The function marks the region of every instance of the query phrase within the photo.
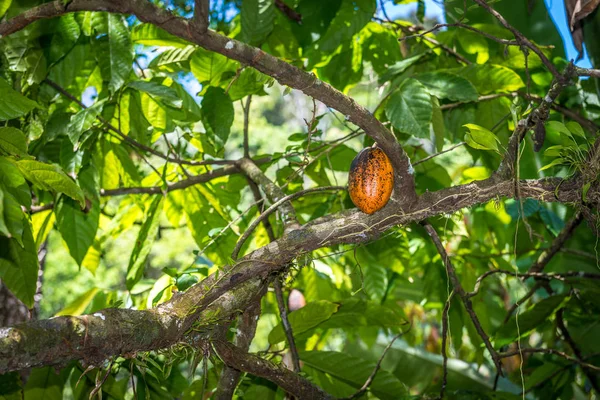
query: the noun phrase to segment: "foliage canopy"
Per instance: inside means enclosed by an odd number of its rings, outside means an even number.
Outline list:
[[[600,71],[578,68],[565,59],[561,39],[542,1],[443,1],[445,27],[425,18],[425,1],[323,0],[166,1],[58,0],[53,2],[0,0],[0,273],[1,285],[36,315],[31,321],[0,329],[0,398],[138,398],[142,399],[205,398],[276,399],[288,392],[298,398],[561,398],[596,398],[600,385],[600,337],[599,184]],[[393,199],[381,210],[369,216],[355,209],[345,188],[351,163],[360,150],[375,143],[389,156],[395,172]],[[392,4],[417,3],[416,13],[403,19],[387,16]],[[598,11],[585,16],[586,32],[598,29]],[[599,56],[598,45],[588,34],[586,43],[593,62]]]

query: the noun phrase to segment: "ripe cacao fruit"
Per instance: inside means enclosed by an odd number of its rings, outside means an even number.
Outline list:
[[[383,150],[376,147],[363,149],[355,158],[351,165],[348,183],[348,188],[351,200],[364,213],[371,214],[384,207],[387,203],[391,195],[394,184],[394,177],[393,168],[389,159]]]

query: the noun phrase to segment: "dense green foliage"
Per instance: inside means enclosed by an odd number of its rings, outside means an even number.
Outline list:
[[[244,156],[244,114],[248,123],[249,155],[287,195],[312,187],[346,184],[350,161],[373,140],[340,113],[250,67],[172,35],[158,27],[129,16],[86,11],[38,21],[0,41],[0,279],[27,308],[38,308],[38,317],[90,314],[109,307],[151,309],[230,263],[235,243],[262,211],[240,171],[174,189],[170,186],[225,167]],[[490,14],[470,1],[444,1],[447,22],[461,21],[485,34],[456,26],[399,41],[436,23],[423,19],[425,3],[419,0],[416,14],[392,21],[380,13],[376,0],[285,0],[302,18],[301,25],[281,11],[273,0],[211,1],[211,29],[251,45],[304,70],[356,100],[390,128],[413,162],[418,195],[490,177],[503,159],[509,138],[519,121],[546,96],[554,78],[535,53],[488,38],[515,39]],[[396,226],[369,243],[336,245],[297,255],[284,276],[284,295],[297,288],[307,305],[288,314],[305,377],[335,397],[349,397],[364,385],[389,341],[400,332],[363,398],[393,399],[439,395],[442,378],[442,311],[452,289],[442,258],[421,225]],[[574,351],[557,330],[557,318],[564,320],[584,362],[600,366],[599,280],[573,278],[549,281],[550,292],[535,280],[497,273],[485,279],[471,306],[496,350],[511,351],[526,347],[554,349],[573,356]],[[161,351],[119,355],[92,369],[80,363],[32,369],[24,385],[16,372],[0,376],[0,398],[53,399],[83,399],[100,390],[102,398],[189,399],[213,394],[225,364],[213,351],[176,346]],[[478,277],[493,269],[526,273],[579,210],[579,205],[498,198],[494,201],[429,219],[440,235],[465,290],[472,291]],[[520,398],[523,389],[530,398],[591,399],[600,374],[554,354],[520,354],[503,359],[504,373],[495,384],[495,367],[462,302],[454,295],[448,313],[448,398]],[[565,88],[545,124],[546,138],[541,152],[534,152],[530,134],[524,139],[518,164],[520,179],[587,174],[586,164],[600,118],[599,82],[591,77]],[[540,48],[561,72],[567,65],[560,37],[542,1],[495,1],[492,6]],[[585,220],[543,270],[547,273],[600,272],[597,226]],[[262,310],[250,351],[278,363],[290,356],[274,293],[269,291],[262,299]],[[346,192],[323,192],[293,200],[300,224],[354,207]],[[283,390],[267,380],[246,374],[235,392],[242,399],[283,399]],[[0,1],[0,12],[11,18],[41,3],[35,0]],[[266,228],[260,224],[242,249],[243,255],[270,242]],[[191,17],[194,2],[176,1],[159,5],[182,17]],[[40,300],[36,297],[40,248],[47,250]],[[280,214],[269,217],[277,238],[285,232]],[[535,286],[535,293],[511,315],[506,312]],[[465,141],[448,153],[417,162]],[[597,177],[588,177],[587,191]],[[228,337],[237,331],[235,319]]]

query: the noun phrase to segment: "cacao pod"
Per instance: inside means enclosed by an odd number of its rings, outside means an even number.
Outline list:
[[[351,165],[348,183],[348,188],[351,200],[364,213],[371,214],[384,207],[387,203],[391,195],[394,184],[394,177],[393,168],[389,159],[383,150],[376,147],[363,149],[355,158]]]

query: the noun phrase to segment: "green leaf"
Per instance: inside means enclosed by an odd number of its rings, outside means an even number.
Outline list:
[[[585,133],[583,129],[580,124],[574,121],[570,121],[566,123],[566,126],[572,134],[576,135],[585,139],[586,137]]]
[[[241,30],[244,41],[252,45],[261,45],[266,39],[273,29],[273,24],[275,16],[275,9],[274,0],[246,0],[242,2],[241,11]]]
[[[370,21],[376,9],[376,2],[371,0],[343,0],[339,10],[329,26],[326,33],[317,41],[316,46],[320,52],[326,53],[335,51],[341,45],[348,42],[357,33]]]
[[[162,29],[150,23],[143,23],[133,28],[131,35],[131,40],[136,44],[142,44],[148,46],[161,46],[183,48],[191,44],[190,43],[169,33]]]
[[[15,197],[19,204],[29,208],[31,205],[31,191],[24,177],[15,164],[10,161],[6,158],[0,156],[0,186],[4,185],[5,189]]]
[[[80,27],[72,13],[64,15],[54,22],[52,39],[49,48],[49,58],[48,60],[51,65],[64,56],[73,48],[81,33]]]
[[[19,157],[28,157],[28,150],[27,139],[23,132],[18,129],[11,127],[2,127],[0,130],[0,153],[3,153],[7,155],[11,155]]]
[[[95,288],[90,289],[78,297],[64,308],[55,315],[57,316],[70,315],[75,316],[83,314],[87,307],[99,291],[99,288],[93,287]]]
[[[82,265],[85,256],[94,241],[99,224],[100,209],[98,200],[93,201],[89,211],[82,210],[72,199],[62,196],[55,209],[57,227],[63,238],[68,248],[69,252],[78,265]]]
[[[524,87],[523,81],[517,73],[511,69],[504,66],[491,64],[489,65],[473,65],[453,70],[448,70],[448,72],[455,73],[469,80],[476,88],[479,94],[503,93],[516,91]]]
[[[454,101],[466,102],[477,101],[478,97],[477,89],[466,79],[458,75],[447,72],[429,72],[416,75],[415,78],[425,85],[430,94],[435,96],[441,99],[444,98]]]
[[[393,126],[402,132],[419,137],[430,138],[430,123],[432,119],[432,108],[430,95],[424,86],[414,79],[406,79],[400,87],[390,98],[387,103],[385,108],[386,114]]]
[[[142,91],[149,94],[156,100],[161,100],[165,104],[175,108],[181,108],[183,103],[180,97],[177,93],[176,90],[170,87],[166,86],[154,81],[135,81],[129,83],[128,86],[135,89]]]
[[[26,114],[34,108],[40,106],[36,102],[20,94],[11,87],[6,80],[0,78],[0,121],[10,120]]]
[[[175,48],[169,49],[162,53],[152,60],[148,66],[150,68],[156,68],[172,64],[176,64],[188,61],[191,59],[197,47],[192,45],[189,45],[183,48]]]
[[[0,374],[0,400],[22,400],[23,398],[21,377],[18,371],[6,373],[4,374]],[[0,6],[2,3],[0,0]]]
[[[28,221],[24,218],[22,239],[23,246],[20,245],[16,239],[0,236],[0,278],[10,291],[29,308],[33,308],[37,282],[39,265],[37,255],[37,250],[30,226]]]
[[[308,351],[300,353],[300,358],[304,364],[323,372],[340,381],[357,389],[361,388],[365,383],[371,374],[375,367],[376,363],[344,353],[331,351]],[[369,388],[374,395],[381,399],[397,399],[408,394],[407,387],[391,373],[384,369],[379,369]]]
[[[355,328],[360,326],[371,327],[394,328],[400,328],[406,324],[406,319],[402,312],[402,310],[396,307],[389,307],[374,301],[370,301],[362,300],[355,297],[342,300],[339,309],[326,320],[315,327],[322,329],[340,328],[345,329]]]
[[[318,325],[329,318],[338,310],[339,304],[334,303],[324,300],[317,301],[308,303],[303,307],[289,314],[289,321],[292,327],[292,331],[294,335],[298,335]],[[287,339],[281,323],[274,327],[271,331],[268,338],[270,344],[276,344]]]
[[[105,64],[101,62],[101,66],[105,65],[110,77],[109,86],[109,90],[114,93],[121,87],[128,78],[132,68],[133,59],[132,46],[128,28],[123,16],[111,13],[106,13],[105,15],[108,36],[106,52],[99,60],[105,60]]]
[[[3,17],[6,12],[11,5],[12,1],[13,0],[0,0],[0,18]]]
[[[150,252],[152,245],[155,240],[158,230],[160,218],[164,202],[164,196],[156,195],[149,207],[145,217],[144,222],[141,227],[130,258],[127,272],[126,285],[130,291],[139,280],[143,274],[147,258]]]
[[[46,367],[42,368],[37,368],[32,370],[25,387],[25,400],[62,400],[62,395],[64,382],[62,376],[56,372],[54,368],[50,367]]]
[[[370,263],[363,267],[364,282],[363,283],[364,290],[371,299],[380,303],[386,292],[388,284],[388,273],[387,269],[384,265],[377,263]]]
[[[458,29],[457,34],[458,42],[467,54],[478,55],[476,60],[477,64],[484,64],[489,58],[489,51],[488,44],[485,38],[478,33],[465,29]]]
[[[65,194],[75,200],[79,201],[82,207],[85,206],[85,200],[83,192],[79,186],[58,167],[50,164],[46,164],[33,160],[22,160],[15,163],[26,179],[41,189]]]
[[[439,102],[438,98],[434,96],[431,97],[432,103],[432,126],[435,137],[435,142],[437,151],[441,151],[443,149],[445,132],[445,127],[443,115]]]
[[[426,53],[422,53],[415,56],[401,60],[390,66],[387,70],[379,79],[379,83],[381,84],[391,80],[396,76],[402,73],[407,69],[418,62]]]
[[[206,92],[202,101],[202,110],[207,123],[211,130],[218,139],[217,143],[222,147],[225,145],[229,136],[234,117],[234,109],[233,104],[230,98],[222,88],[210,87]]]
[[[221,82],[221,78],[224,72],[235,70],[234,63],[224,56],[217,53],[198,48],[193,55],[190,62],[190,67],[193,74],[201,84],[209,86],[217,86]]]
[[[500,141],[494,133],[480,126],[473,124],[466,124],[462,126],[469,128],[469,132],[465,136],[465,140],[468,145],[476,149],[489,150],[493,150],[498,151],[498,144]]]
[[[0,184],[0,233],[2,233],[9,238],[13,238],[22,246],[24,245],[23,241],[24,225],[26,223],[24,219],[24,214],[18,201],[7,191],[4,192]]]
[[[71,117],[71,119],[67,128],[67,133],[72,144],[78,149],[80,136],[86,131],[90,129],[97,116],[100,114],[104,105],[105,101],[103,100],[97,102],[90,107],[82,109]]]
[[[560,157],[556,158],[553,161],[539,169],[540,172],[556,166],[568,165],[569,164],[568,160],[566,160]]]
[[[514,315],[495,333],[495,346],[498,347],[512,343],[520,337],[525,337],[531,331],[549,319],[554,313],[563,303],[568,298],[567,295],[557,295],[546,298],[540,301],[524,312],[520,311],[518,315]],[[518,317],[518,326],[517,324]]]

